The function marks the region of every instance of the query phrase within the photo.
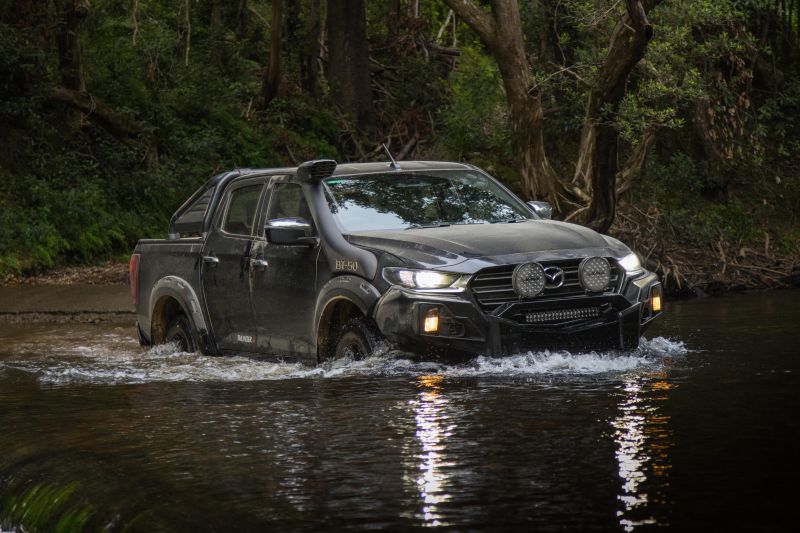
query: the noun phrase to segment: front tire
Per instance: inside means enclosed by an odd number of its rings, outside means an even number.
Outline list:
[[[192,353],[196,352],[198,344],[195,331],[188,318],[184,314],[180,314],[171,321],[168,326],[165,341],[167,343],[177,343],[179,351],[183,352]]]
[[[369,357],[376,352],[381,336],[377,329],[362,318],[355,318],[348,321],[342,329],[336,344],[334,352],[334,358],[339,359],[347,357],[358,360]]]

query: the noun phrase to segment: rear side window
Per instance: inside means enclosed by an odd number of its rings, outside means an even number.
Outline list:
[[[185,208],[173,222],[171,231],[187,234],[198,234],[202,233],[205,216],[214,191],[214,187],[209,187],[202,192],[192,204]]]
[[[225,232],[238,235],[251,235],[262,188],[261,184],[246,186],[232,191],[228,207],[222,227]]]

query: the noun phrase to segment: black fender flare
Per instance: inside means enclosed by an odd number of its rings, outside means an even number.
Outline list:
[[[155,283],[150,293],[147,310],[148,324],[145,331],[150,333],[150,341],[154,343],[153,316],[157,303],[165,297],[173,298],[180,306],[193,325],[200,339],[203,351],[212,352],[216,350],[206,341],[210,339],[209,330],[198,295],[190,283],[177,276],[166,276]]]
[[[312,334],[311,338],[317,340],[322,318],[327,308],[338,301],[343,300],[349,301],[357,307],[363,315],[369,317],[376,303],[381,298],[381,293],[368,281],[360,277],[352,275],[339,275],[328,281],[320,290],[316,300]]]

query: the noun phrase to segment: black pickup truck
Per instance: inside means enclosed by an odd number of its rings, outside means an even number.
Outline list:
[[[644,269],[634,253],[618,240],[577,225],[550,220],[550,207],[542,202],[525,203],[483,171],[470,165],[445,162],[362,163],[337,165],[333,160],[316,160],[291,168],[241,169],[214,176],[182,205],[172,218],[167,240],[140,240],[130,260],[131,290],[136,309],[138,334],[142,345],[178,342],[182,350],[216,354],[262,354],[317,363],[333,357],[367,357],[382,343],[423,356],[500,355],[551,347],[635,349],[643,332],[661,312],[662,288],[656,275]]]

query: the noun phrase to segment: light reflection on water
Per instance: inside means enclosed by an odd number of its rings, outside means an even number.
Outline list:
[[[440,526],[447,525],[438,507],[451,499],[448,489],[449,481],[446,468],[453,465],[447,461],[447,441],[455,428],[446,413],[450,401],[442,394],[441,385],[445,376],[439,375],[425,375],[417,377],[417,385],[420,390],[418,397],[410,401],[415,417],[416,430],[415,435],[422,450],[417,457],[418,476],[415,480],[422,508],[420,518],[426,526]]]
[[[631,374],[623,376],[622,393],[618,407],[619,413],[611,422],[615,444],[619,475],[623,483],[618,498],[622,507],[616,512],[623,531],[631,532],[638,527],[656,524],[665,525],[664,520],[654,516],[650,505],[654,499],[664,496],[657,494],[651,494],[648,489],[648,474],[659,479],[649,486],[662,487],[667,486],[671,467],[669,453],[671,447],[670,416],[660,412],[657,402],[667,399],[668,392],[676,386],[664,380],[668,376],[664,371],[637,375]]]

